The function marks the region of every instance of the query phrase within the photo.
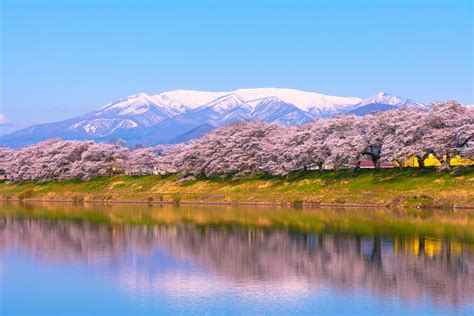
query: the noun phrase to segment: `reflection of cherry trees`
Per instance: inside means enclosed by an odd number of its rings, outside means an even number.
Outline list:
[[[125,274],[130,287],[134,282],[131,277],[144,282],[156,283],[157,269],[160,265],[153,253],[157,251],[166,252],[180,262],[190,262],[234,284],[242,285],[271,284],[276,287],[299,283],[301,288],[312,288],[327,285],[348,291],[354,291],[366,289],[378,294],[396,295],[404,299],[415,300],[430,296],[435,302],[456,304],[474,299],[474,257],[467,247],[452,241],[417,238],[406,239],[341,235],[303,234],[279,231],[236,228],[222,228],[198,227],[191,225],[179,225],[174,227],[140,226],[113,227],[82,222],[74,222],[8,218],[0,220],[0,249],[14,248],[31,252],[45,260],[62,261],[74,260],[92,265],[102,262],[107,262],[119,268],[121,279]],[[127,259],[130,254],[144,264],[131,264]]]
[[[286,278],[298,278],[315,285],[324,282],[346,289],[368,288],[377,293],[383,292],[389,294],[395,293],[406,298],[415,298],[427,295],[442,301],[458,302],[473,295],[474,285],[474,275],[470,271],[474,266],[474,257],[450,253],[449,243],[445,242],[443,250],[430,258],[420,249],[416,255],[410,243],[400,248],[395,253],[393,241],[378,237],[368,238],[358,238],[347,236],[289,235],[285,233],[268,233],[261,231],[218,231],[189,229],[186,233],[184,227],[179,236],[187,241],[172,249],[178,253],[192,258],[222,274],[228,276],[236,281],[247,278],[260,280]]]

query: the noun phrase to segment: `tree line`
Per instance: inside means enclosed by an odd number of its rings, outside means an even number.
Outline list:
[[[378,169],[382,161],[401,163],[404,159],[416,157],[422,168],[425,159],[431,154],[444,163],[440,168],[450,168],[450,159],[458,155],[468,159],[474,159],[474,107],[466,107],[455,101],[434,103],[427,107],[414,106],[376,113],[360,117],[347,115],[329,119],[320,119],[304,125],[288,126],[258,122],[254,123],[237,123],[217,129],[203,137],[186,144],[129,149],[119,144],[106,144],[89,141],[66,141],[55,139],[14,150],[0,146],[0,169],[10,181],[35,181],[40,182],[70,179],[86,179],[123,173],[136,175],[177,173],[182,177],[233,175],[239,176],[260,174],[285,175],[295,170],[311,168],[323,169],[358,168],[364,159],[370,159]]]

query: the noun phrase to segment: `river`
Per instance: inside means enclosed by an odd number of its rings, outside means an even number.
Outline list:
[[[206,206],[158,206],[136,205],[104,206],[21,204],[1,204],[0,212],[0,313],[6,315],[73,315],[222,314],[415,315],[474,315],[474,244],[471,236],[473,219],[469,212],[447,214],[435,211],[400,211],[378,210],[308,209]]]

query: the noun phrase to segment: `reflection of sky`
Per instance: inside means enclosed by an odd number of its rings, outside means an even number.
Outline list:
[[[119,265],[112,265],[106,261],[49,262],[32,255],[11,251],[0,253],[3,275],[1,280],[2,292],[0,304],[2,313],[46,314],[59,313],[89,314],[93,313],[118,315],[133,314],[184,312],[194,313],[231,314],[279,313],[292,314],[359,314],[363,315],[374,314],[434,315],[443,314],[449,310],[440,310],[440,306],[430,304],[429,300],[408,303],[394,297],[378,296],[362,290],[353,291],[342,291],[332,287],[328,284],[312,284],[308,281],[292,277],[258,281],[254,280],[235,282],[225,276],[210,271],[186,259],[179,259],[158,248],[151,253],[146,254],[129,250]],[[464,305],[464,312],[474,312],[472,304],[469,308]]]

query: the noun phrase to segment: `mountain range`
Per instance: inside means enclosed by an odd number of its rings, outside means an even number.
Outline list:
[[[106,141],[116,137],[126,141],[128,145],[155,145],[161,143],[179,143],[198,138],[217,127],[240,121],[278,122],[282,124],[303,124],[319,118],[327,118],[342,114],[366,115],[375,111],[382,111],[410,105],[423,105],[418,102],[381,92],[369,98],[331,96],[322,94],[291,89],[271,88],[259,88],[255,89],[240,89],[228,92],[210,92],[186,90],[178,90],[152,95],[140,93],[106,105],[95,111],[73,118],[58,122],[35,125],[0,137],[0,145],[16,148],[55,137],[67,139]]]

